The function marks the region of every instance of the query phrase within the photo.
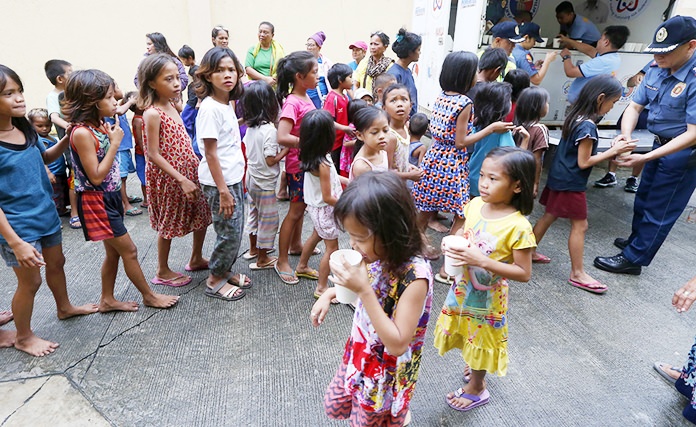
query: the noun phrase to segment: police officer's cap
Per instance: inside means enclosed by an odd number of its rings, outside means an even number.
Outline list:
[[[529,22],[521,25],[519,28],[520,35],[523,36],[527,35],[531,38],[535,39],[536,42],[543,42],[543,38],[540,35],[540,26],[533,22]]]
[[[492,29],[492,36],[495,38],[502,38],[507,39],[514,43],[519,43],[524,41],[524,37],[521,36],[516,21],[503,21],[495,25]]]
[[[644,51],[649,53],[660,54],[669,53],[681,45],[690,41],[696,39],[696,21],[693,17],[677,15],[664,22],[657,30],[654,35],[652,42]]]

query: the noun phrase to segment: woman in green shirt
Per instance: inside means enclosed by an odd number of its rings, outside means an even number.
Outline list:
[[[259,43],[248,50],[245,63],[245,69],[249,78],[253,80],[262,80],[273,86],[276,86],[276,67],[279,60],[285,56],[284,51],[281,45],[273,39],[274,35],[274,26],[269,22],[265,21],[260,23],[258,34]]]

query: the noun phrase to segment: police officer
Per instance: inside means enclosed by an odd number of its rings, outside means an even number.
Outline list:
[[[685,16],[675,16],[663,23],[656,31],[652,43],[644,50],[654,54],[655,61],[648,69],[630,104],[624,113],[619,139],[629,140],[642,110],[649,107],[648,128],[655,136],[653,150],[645,154],[632,154],[617,161],[622,166],[632,166],[645,163],[643,176],[635,198],[632,231],[628,239],[617,238],[613,243],[623,251],[614,257],[595,257],[594,266],[613,273],[640,274],[642,266],[648,266],[686,206],[696,186],[696,54],[696,19]]]

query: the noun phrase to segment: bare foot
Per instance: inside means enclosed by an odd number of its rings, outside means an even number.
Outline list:
[[[115,311],[119,311],[134,312],[138,310],[138,303],[134,301],[119,301],[114,299],[110,301],[102,300],[99,305],[98,311],[102,313],[110,312]]]
[[[72,317],[91,314],[95,313],[99,311],[99,305],[95,304],[84,304],[86,305],[76,306],[72,305],[67,309],[58,311],[57,316],[60,320],[64,320]]]
[[[6,324],[12,320],[13,320],[13,315],[11,311],[1,311],[0,314],[0,326]]]
[[[590,284],[597,281],[595,279],[585,272],[584,271],[579,274],[574,274],[576,273],[571,272],[570,279],[577,282],[586,284]]]
[[[0,330],[0,348],[5,348],[14,346],[16,338],[16,331],[4,330]]]
[[[179,300],[179,296],[174,296],[154,293],[147,297],[143,297],[143,301],[145,305],[149,307],[160,308],[170,308],[174,306]]]
[[[59,345],[58,343],[48,341],[40,338],[32,334],[30,337],[23,339],[17,339],[14,345],[17,349],[36,357],[42,357],[54,352]]]
[[[463,409],[474,403],[473,401],[464,397],[456,397],[456,392],[452,392],[447,395],[447,400],[449,404],[457,408]],[[464,394],[468,394],[476,396],[481,396],[484,391],[486,390],[485,387],[480,388],[476,388],[470,383],[469,383],[463,387],[462,390]]]
[[[190,261],[187,267],[187,271],[192,271],[207,270],[209,267],[209,260],[204,258],[201,258],[203,259],[192,261]]]
[[[449,228],[442,224],[438,221],[434,220],[428,222],[428,227],[433,230],[440,233],[445,233],[449,232]]]

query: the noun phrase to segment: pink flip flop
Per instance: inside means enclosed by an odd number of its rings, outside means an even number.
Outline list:
[[[160,278],[156,276],[151,281],[152,284],[173,287],[182,287],[187,285],[191,283],[192,279],[190,276],[186,276],[180,273],[178,276],[172,279],[166,279]]]
[[[582,283],[568,278],[568,284],[591,293],[597,294],[601,294],[605,293],[608,289],[606,285],[604,285],[598,281],[594,281],[587,283]]]
[[[536,253],[534,258],[534,255],[531,262],[535,263],[542,264],[547,264],[551,262],[551,259],[547,256],[540,253]]]

